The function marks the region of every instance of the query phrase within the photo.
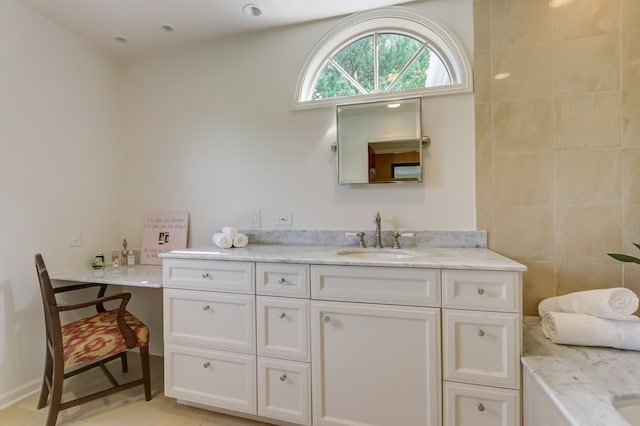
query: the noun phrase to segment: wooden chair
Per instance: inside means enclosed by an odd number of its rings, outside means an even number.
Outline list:
[[[148,346],[149,338],[148,328],[125,309],[131,296],[130,292],[105,296],[107,284],[82,284],[53,288],[42,255],[38,253],[35,257],[36,270],[38,275],[45,314],[46,330],[46,356],[43,382],[37,409],[45,408],[50,394],[51,398],[46,426],[55,426],[59,411],[139,385],[144,385],[145,400],[151,400],[149,356]],[[87,371],[99,366],[111,384],[112,387],[62,403],[63,383],[65,379]],[[127,358],[127,350],[139,347],[142,370],[142,377],[122,384],[118,383],[104,364],[120,358],[123,372],[128,371]],[[97,298],[86,302],[74,304],[58,304],[55,294],[89,288],[99,287]],[[62,325],[59,313],[84,308],[95,305],[97,313],[91,316]],[[103,303],[120,299],[119,308],[111,310],[106,310]]]

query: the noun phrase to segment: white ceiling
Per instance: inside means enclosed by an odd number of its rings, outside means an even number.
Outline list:
[[[154,50],[200,42],[235,34],[348,14],[365,10],[408,2],[413,0],[14,0],[39,14],[98,44],[117,55],[128,55],[148,53]],[[247,16],[242,12],[245,4],[255,4],[264,11],[260,17]],[[128,40],[126,44],[115,42],[114,37],[122,37]],[[165,24],[175,28],[171,33],[162,29]]]

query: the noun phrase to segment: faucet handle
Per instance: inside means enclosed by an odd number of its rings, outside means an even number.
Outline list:
[[[346,232],[344,235],[347,237],[358,237],[359,239],[359,248],[366,248],[365,241],[364,243],[365,232],[356,232],[358,233],[352,232]]]
[[[399,237],[415,237],[415,233],[400,233],[396,231],[391,235],[394,239],[393,248],[396,249],[400,249]]]

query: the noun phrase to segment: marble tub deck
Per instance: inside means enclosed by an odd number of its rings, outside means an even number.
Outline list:
[[[542,333],[539,317],[523,317],[523,338],[524,344],[522,360],[523,367],[532,372],[537,381],[562,413],[570,424],[577,426],[628,426],[629,424],[615,409],[613,401],[617,399],[640,398],[640,352],[596,347],[557,345],[548,340]]]

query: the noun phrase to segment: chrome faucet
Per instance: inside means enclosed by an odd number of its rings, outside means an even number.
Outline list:
[[[374,217],[374,222],[376,226],[375,245],[376,248],[383,248],[382,242],[381,231],[381,217],[378,211]]]

